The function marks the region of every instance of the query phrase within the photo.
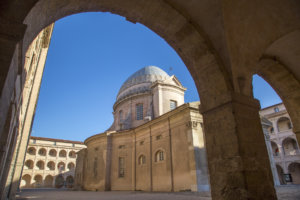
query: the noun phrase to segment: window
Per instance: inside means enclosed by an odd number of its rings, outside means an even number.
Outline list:
[[[141,155],[138,160],[138,164],[141,165],[142,165],[146,163],[146,157],[143,155]]]
[[[279,108],[277,107],[275,107],[274,110],[274,112],[279,112]]]
[[[121,149],[125,149],[125,145],[119,145],[119,147],[117,148]]]
[[[121,178],[125,176],[125,158],[123,157],[119,157],[119,177]]]
[[[291,122],[289,122],[287,123],[288,129],[292,129],[292,125]]]
[[[170,101],[170,110],[174,110],[177,106],[177,101],[171,100]]]
[[[144,143],[144,141],[140,141],[140,143],[138,144],[143,145]]]
[[[33,144],[36,144],[36,139],[33,139]]]
[[[159,150],[155,155],[155,162],[159,162],[164,160],[164,152],[161,150]]]
[[[157,135],[156,138],[156,140],[160,140],[162,137],[162,135]]]
[[[142,120],[143,118],[143,104],[137,104],[136,107],[136,120]]]

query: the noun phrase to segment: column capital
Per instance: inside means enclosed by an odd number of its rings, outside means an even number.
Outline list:
[[[231,92],[227,92],[229,93],[225,93],[217,95],[215,99],[214,103],[208,103],[208,105],[205,104],[205,105],[200,104],[199,109],[201,114],[205,114],[215,110],[216,109],[220,108],[229,104],[235,103],[240,104],[259,110],[260,108],[260,104],[258,100],[253,98],[253,97],[248,96],[237,93]]]

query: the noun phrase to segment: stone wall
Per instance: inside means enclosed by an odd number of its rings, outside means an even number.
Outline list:
[[[78,155],[79,162],[84,159],[85,165],[84,171],[76,170],[76,176],[84,176],[84,180],[81,184],[85,190],[105,190],[108,188],[111,190],[132,190],[155,191],[183,191],[187,190],[198,191],[205,191],[209,190],[208,181],[206,156],[204,148],[204,142],[203,132],[201,127],[202,119],[198,110],[199,103],[183,104],[182,106],[136,128],[130,130],[99,134],[88,138],[85,142],[87,146],[87,156],[83,153]],[[120,162],[125,162],[122,167]],[[110,137],[111,143],[107,142]],[[110,165],[112,169],[107,170]],[[163,155],[159,155],[161,151]]]

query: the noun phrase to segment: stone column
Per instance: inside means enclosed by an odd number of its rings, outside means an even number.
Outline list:
[[[267,152],[258,112],[260,108],[258,101],[250,97],[234,93],[229,93],[217,96],[218,105],[205,105],[201,107],[201,112],[203,116],[207,151],[208,165],[210,176],[211,190],[212,198],[220,200],[231,200],[235,199],[244,200],[248,199],[257,200],[272,200],[277,199],[275,190]]]

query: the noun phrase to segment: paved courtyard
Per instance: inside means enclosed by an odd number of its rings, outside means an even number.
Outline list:
[[[123,192],[119,191],[105,192],[77,191],[63,190],[51,189],[24,189],[18,193],[17,198],[19,200],[77,200],[81,199],[98,200],[133,200],[131,199],[138,200],[210,200],[211,198],[206,194],[202,194],[189,192],[167,193],[159,193],[137,192]],[[279,200],[300,200],[300,185],[296,186],[285,186],[277,187],[277,191]]]

